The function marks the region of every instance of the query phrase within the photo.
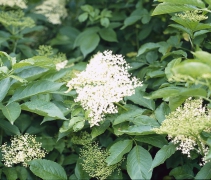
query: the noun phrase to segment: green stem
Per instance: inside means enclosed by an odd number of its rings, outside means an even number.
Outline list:
[[[13,49],[13,53],[15,53],[17,46],[17,44],[18,40],[16,40],[12,43],[14,44]]]
[[[128,111],[128,109],[123,106],[119,103],[117,102],[115,102],[113,103],[125,110]]]

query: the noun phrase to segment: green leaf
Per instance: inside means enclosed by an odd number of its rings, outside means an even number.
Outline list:
[[[190,29],[183,26],[179,24],[171,24],[168,26],[175,28],[184,32],[185,32],[191,36],[192,36],[192,31]]]
[[[133,102],[134,103],[139,105],[150,109],[153,110],[155,109],[155,102],[151,99],[147,99],[143,97],[147,95],[146,93],[141,91],[140,88],[136,88],[135,90],[135,94],[134,94],[131,96],[124,98],[127,100],[129,100]]]
[[[85,123],[85,120],[77,122],[73,125],[73,131],[76,132],[80,130],[84,127]]]
[[[178,59],[175,59],[168,63],[167,68],[166,66],[165,71],[166,77],[168,78],[169,82],[170,80],[173,75],[171,69],[179,64],[180,64],[180,63],[182,59],[180,58],[176,58]]]
[[[29,102],[23,103],[21,106],[22,109],[28,111],[38,114],[42,116],[54,117],[55,118],[62,119],[66,120],[62,112],[53,102],[49,102],[41,99],[34,99]]]
[[[43,159],[36,159],[29,162],[30,168],[30,169],[32,172],[32,173],[41,178],[47,180],[57,179],[62,180],[67,180],[67,176],[65,171],[62,166],[55,162],[49,160]]]
[[[169,174],[170,176],[174,176],[175,179],[194,179],[194,177],[193,168],[192,168],[186,164],[187,165],[179,166],[171,170]]]
[[[147,24],[150,20],[151,17],[150,16],[147,10],[142,8],[137,8],[139,9],[135,9],[131,14],[131,15],[124,20],[124,26],[120,29],[124,29],[129,26],[136,23],[138,20],[142,20],[143,25],[144,24]]]
[[[13,134],[14,135],[20,135],[20,132],[17,126],[13,125],[9,122],[3,119],[1,119],[0,122],[0,126],[5,132],[9,132]]]
[[[15,167],[4,167],[3,170],[4,175],[5,174],[7,179],[10,180],[17,180],[18,179],[18,175]]]
[[[152,163],[151,170],[156,167],[165,162],[165,160],[169,158],[169,157],[175,153],[176,149],[176,144],[175,146],[172,142],[172,144],[166,145],[161,148],[156,154],[154,159]]]
[[[108,27],[110,23],[109,18],[105,17],[101,18],[100,21],[101,25],[107,28]]]
[[[74,117],[67,121],[64,121],[63,124],[59,130],[60,133],[63,133],[68,131],[72,131],[73,130],[73,126],[77,123],[80,122],[84,122],[85,118],[84,120],[84,117],[77,116],[79,117]]]
[[[124,133],[130,135],[142,135],[153,134],[156,132],[152,131],[152,126],[151,126],[135,125],[134,126],[130,126],[126,128],[120,129],[119,128],[119,132]]]
[[[80,14],[78,18],[79,22],[83,22],[87,20],[88,16],[88,13],[86,12],[84,13],[81,14],[81,16]]]
[[[176,96],[174,97],[170,97],[169,100],[169,106],[171,110],[172,111],[173,111],[183,103],[189,96],[188,97],[186,96]]]
[[[107,161],[108,166],[115,164],[121,161],[124,154],[128,153],[132,148],[133,141],[131,140],[127,140],[127,139],[125,140],[121,140],[113,144],[109,149],[109,151],[110,155],[106,158],[106,163]]]
[[[195,51],[197,52],[192,52],[192,53],[196,58],[197,59],[201,62],[203,62],[203,63],[208,65],[211,66],[211,54],[207,52],[203,51]]]
[[[196,175],[194,179],[203,179],[203,180],[207,179],[211,179],[211,162],[209,162],[205,164]]]
[[[17,89],[9,101],[8,104],[12,102],[21,100],[32,96],[35,95],[42,93],[52,92],[57,90],[64,84],[62,83],[55,82],[44,80],[40,80],[31,83],[24,87],[21,87]]]
[[[153,12],[152,15],[152,16],[164,14],[170,13],[181,12],[193,10],[199,9],[197,8],[192,5],[188,3],[189,4],[176,4],[176,1],[175,3],[171,2],[173,3],[167,2],[163,2],[165,3],[162,3],[157,6],[156,7]]]
[[[207,93],[207,91],[205,89],[201,88],[185,88],[187,89],[183,89],[180,93],[181,96],[190,96],[188,97],[193,96],[201,96],[199,97],[203,96],[201,97],[206,97]]]
[[[162,123],[162,121],[166,118],[164,117],[170,113],[170,109],[168,105],[164,102],[162,102],[157,108],[154,112],[155,112],[155,115],[156,119],[160,122],[158,123]]]
[[[48,70],[47,68],[35,67],[29,67],[31,66],[27,67],[20,72],[16,74],[18,77],[25,79],[29,81],[35,80],[36,79],[44,75]]]
[[[134,118],[139,116],[142,115],[145,110],[140,108],[139,109],[126,111],[127,112],[122,113],[114,120],[113,125],[116,125],[126,121],[133,121]]]
[[[104,121],[98,126],[96,126],[92,127],[92,129],[91,133],[92,139],[93,139],[98,136],[104,133],[106,130],[110,125],[110,121],[106,120]]]
[[[181,88],[177,87],[164,87],[166,88],[158,89],[158,90],[151,93],[151,95],[147,96],[147,98],[154,99],[161,98],[165,98],[175,96],[177,96],[181,90]]]
[[[3,106],[2,109],[2,111],[5,117],[9,120],[12,125],[18,117],[19,117],[21,112],[21,108],[19,104],[20,103],[14,102],[11,103],[6,106]]]
[[[100,35],[102,39],[106,40],[104,41],[113,42],[118,42],[116,33],[113,29],[109,28],[103,28],[105,29],[101,29],[99,32]]]
[[[82,160],[80,159],[79,158],[76,164],[74,172],[75,172],[75,176],[80,180],[89,180],[90,179],[88,174],[84,171],[82,165],[81,166]]]
[[[79,158],[78,155],[74,154],[70,154],[72,155],[65,156],[65,158],[62,165],[65,166],[66,165],[75,164]]]
[[[168,143],[168,142],[164,136],[156,134],[151,134],[151,135],[135,136],[134,140],[135,139],[137,141],[149,144],[156,147],[161,148],[165,145],[169,144]]]
[[[10,87],[10,78],[8,77],[9,78],[2,79],[0,82],[0,88],[1,86],[0,91],[0,102],[4,99],[7,94],[8,91]]]
[[[188,61],[187,59],[186,61],[183,61],[185,62],[178,65],[173,68],[172,69],[173,73],[176,74],[188,76],[191,76],[193,78],[200,78],[204,76],[211,75],[211,68],[210,66],[203,63],[192,60]],[[203,71],[200,70],[204,69],[203,70]]]
[[[158,43],[154,43],[148,42],[150,43],[146,43],[139,48],[137,56],[138,56],[145,53],[146,52],[150,50],[157,49],[155,48],[160,48],[160,45]]]
[[[198,7],[203,8],[205,8],[205,5],[203,1],[201,0],[196,0],[198,1],[194,0],[158,0],[162,2],[167,2],[177,4],[183,4],[181,5],[186,4],[187,4]]]
[[[153,118],[146,115],[141,115],[137,117],[132,121],[131,122],[136,125],[147,126],[158,127],[159,125],[159,124],[156,119]]]
[[[151,179],[152,175],[152,171],[150,171],[150,168],[152,164],[152,158],[149,152],[140,146],[135,146],[132,150],[128,155],[127,160],[127,171],[131,179]]]
[[[16,166],[16,170],[18,175],[18,178],[21,180],[27,180],[28,174],[28,173],[25,167],[20,166]]]
[[[94,34],[90,34],[89,36],[84,37],[84,38],[81,42],[80,48],[82,52],[84,57],[86,57],[86,55],[93,51],[98,45],[100,40],[99,35],[96,33],[92,33]]]

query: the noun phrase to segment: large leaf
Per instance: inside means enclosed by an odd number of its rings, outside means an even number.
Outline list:
[[[18,128],[18,127],[13,124],[13,125],[9,122],[3,119],[1,119],[0,122],[0,126],[4,131],[8,133],[8,132],[12,134],[13,135],[19,135],[20,133],[19,129]]]
[[[172,2],[173,3],[167,2],[163,2],[165,3],[162,3],[157,6],[156,7],[153,12],[152,15],[152,16],[157,15],[171,13],[180,12],[194,10],[198,9],[190,4],[176,4]]]
[[[155,102],[151,99],[147,99],[143,97],[147,95],[145,92],[140,91],[140,88],[136,88],[135,90],[135,94],[134,94],[131,96],[124,98],[127,100],[129,100],[133,102],[134,103],[139,105],[150,109],[153,110],[155,109]]]
[[[174,176],[175,179],[194,179],[194,177],[193,168],[189,166],[188,165],[187,163],[186,165],[180,166],[177,167],[171,170],[169,174],[170,176]]]
[[[211,162],[209,162],[205,164],[197,174],[194,179],[203,179],[203,180],[207,179],[211,179]]]
[[[10,87],[10,78],[8,77],[9,78],[2,79],[0,82],[0,102],[4,99]]]
[[[159,0],[157,1],[164,2],[168,2],[178,4],[187,4],[198,7],[203,8],[205,8],[205,5],[203,1],[201,0]]]
[[[18,73],[17,72],[17,76],[18,76],[25,79],[29,81],[31,81],[40,77],[46,72],[49,70],[47,68],[35,67],[37,66],[33,67],[30,66],[26,68],[25,69]]]
[[[4,167],[2,170],[3,172],[6,176],[8,180],[17,180],[18,176],[17,172],[15,168],[16,167]]]
[[[161,148],[156,154],[154,159],[152,163],[151,170],[156,167],[165,162],[165,160],[169,158],[169,157],[175,153],[176,149],[176,144],[175,146],[172,142],[172,144],[166,145]]]
[[[163,146],[168,144],[168,142],[164,136],[156,134],[150,134],[152,135],[137,136],[136,135],[134,139],[137,141],[149,144],[159,148],[162,148]]]
[[[147,125],[149,126],[137,125],[132,125],[134,126],[130,126],[126,128],[120,129],[119,128],[119,132],[124,133],[130,135],[145,135],[152,134],[156,133],[152,130],[153,128],[154,127]]]
[[[137,56],[138,56],[145,53],[146,52],[150,50],[152,50],[160,47],[161,46],[157,43],[152,43],[150,42],[145,44],[139,48]]]
[[[21,87],[17,89],[11,98],[8,103],[15,102],[13,101],[18,101],[32,96],[35,95],[42,93],[51,92],[58,90],[63,84],[64,83],[60,83],[44,80],[40,80],[31,83],[24,87]]]
[[[91,134],[92,138],[94,138],[105,132],[106,130],[110,125],[110,121],[106,121],[102,122],[99,126],[96,126],[92,127],[92,131]]]
[[[162,102],[157,108],[154,112],[155,112],[155,116],[157,120],[161,123],[162,123],[162,121],[166,118],[164,117],[170,113],[170,109],[168,105],[164,102]]]
[[[33,99],[32,101],[28,102],[22,104],[21,107],[22,109],[28,111],[38,114],[42,116],[54,117],[55,118],[62,119],[66,120],[66,119],[61,111],[53,102],[49,102],[41,99]]]
[[[116,33],[113,29],[109,28],[103,28],[105,29],[101,29],[99,32],[100,35],[102,39],[106,40],[104,41],[113,42],[118,42]]]
[[[75,170],[75,175],[78,179],[79,180],[83,180],[81,179],[85,180],[89,180],[90,179],[88,174],[87,174],[85,170],[84,172],[82,165],[81,166],[82,160],[80,159],[79,158],[76,164],[75,168],[74,172]]]
[[[146,115],[141,115],[137,117],[131,122],[136,125],[147,126],[158,127],[159,125],[159,124],[156,119],[150,117]]]
[[[151,99],[164,98],[173,96],[177,96],[179,93],[181,89],[182,88],[176,87],[164,87],[166,88],[158,89],[158,90],[151,93],[151,95],[147,96],[147,97]]]
[[[132,150],[128,155],[127,160],[127,171],[131,179],[151,179],[152,173],[152,171],[150,171],[150,168],[152,164],[152,158],[149,152],[140,146],[135,146]]]
[[[199,61],[204,63],[205,64],[209,65],[211,68],[211,54],[207,52],[203,51],[195,51],[197,52],[192,52],[193,55],[198,59],[199,59]]]
[[[126,111],[127,112],[122,113],[114,120],[113,125],[116,125],[126,121],[133,121],[133,119],[141,115],[142,115],[145,110],[140,108],[139,109]]]
[[[121,140],[115,143],[109,148],[109,153],[111,154],[107,157],[106,161],[109,166],[117,163],[121,161],[124,154],[128,153],[131,150],[133,142],[132,140],[127,140],[127,139],[125,140]]]
[[[84,38],[81,43],[80,48],[84,56],[85,58],[86,56],[86,55],[93,51],[98,45],[100,40],[99,35],[96,33],[94,33],[90,35],[85,37]]]
[[[67,180],[67,176],[65,171],[62,166],[55,162],[49,160],[41,159],[36,159],[29,162],[30,168],[30,169],[32,172],[32,173],[41,178],[47,180],[57,179],[62,180]]]
[[[176,74],[190,76],[194,78],[199,78],[204,76],[211,75],[211,67],[209,65],[199,62],[198,62],[194,60],[188,60],[190,61],[186,60],[188,61],[184,61],[184,63],[182,63],[177,66],[173,68],[172,69],[173,73]],[[203,70],[203,71],[200,70],[204,69]]]
[[[5,117],[9,120],[12,125],[18,117],[19,117],[21,112],[21,108],[19,104],[20,103],[14,102],[11,103],[6,106],[3,106],[2,109],[2,111]]]

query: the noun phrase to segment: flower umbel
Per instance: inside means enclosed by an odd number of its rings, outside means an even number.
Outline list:
[[[194,99],[196,100],[187,99],[183,107],[179,107],[174,111],[170,113],[162,123],[163,124],[159,127],[161,128],[156,128],[154,129],[156,133],[161,134],[168,134],[168,138],[175,144],[178,144],[177,150],[181,150],[183,154],[187,154],[189,158],[192,155],[190,154],[191,150],[195,150],[200,154],[205,157],[209,149],[206,146],[206,144],[202,138],[201,138],[200,134],[202,131],[209,132],[211,129],[208,127],[211,127],[211,122],[210,115],[211,115],[209,111],[207,113],[206,108],[202,106],[202,99]],[[204,163],[206,163],[205,160]]]
[[[176,16],[181,18],[182,19],[188,20],[194,22],[199,22],[203,20],[207,19],[209,18],[201,13],[203,12],[199,10],[196,10],[192,11],[184,11],[186,12],[176,14]]]
[[[118,171],[118,168],[121,164],[123,160],[116,164],[108,166],[106,162],[106,158],[110,155],[109,154],[107,151],[100,148],[99,148],[97,143],[92,143],[94,144],[87,144],[81,149],[80,154],[80,159],[82,159],[82,164],[81,162],[84,171],[85,171],[90,175],[88,176],[94,177],[98,179],[103,180],[105,179],[112,174],[113,171],[117,169]]]
[[[111,51],[105,51],[102,53],[96,53],[90,61],[85,70],[78,74],[76,78],[74,78],[67,83],[69,90],[75,89],[78,95],[75,101],[81,103],[81,105],[84,109],[89,111],[90,124],[91,126],[98,125],[98,123],[104,119],[105,114],[110,114],[118,112],[117,107],[113,104],[120,102],[126,96],[130,96],[135,93],[135,88],[142,85],[136,77],[131,78],[131,76],[128,72],[129,66],[126,62],[122,55],[113,55]]]
[[[22,163],[22,165],[26,167],[28,162],[34,159],[37,159],[45,157],[46,151],[41,148],[41,143],[37,142],[35,138],[36,138],[35,135],[25,134],[23,135],[15,136],[11,139],[11,143],[8,147],[7,143],[6,143],[1,146],[2,156],[3,156],[2,159],[4,162],[5,166],[10,167],[14,164]]]
[[[52,24],[61,24],[61,18],[65,18],[67,16],[67,12],[65,7],[66,3],[66,0],[45,0],[42,4],[36,7],[35,10],[36,13],[44,15]]]

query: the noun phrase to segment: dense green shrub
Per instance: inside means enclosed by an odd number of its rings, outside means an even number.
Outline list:
[[[0,135],[1,150],[0,179],[4,180],[53,179],[160,179],[211,179],[211,153],[210,149],[211,143],[210,111],[211,71],[210,37],[211,25],[210,19],[211,5],[211,0],[144,0],[140,1],[134,0],[31,0],[26,1],[0,0]]]

